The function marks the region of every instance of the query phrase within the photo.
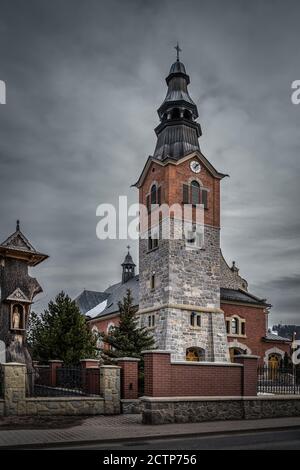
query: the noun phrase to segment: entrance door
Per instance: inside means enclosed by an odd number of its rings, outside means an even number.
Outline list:
[[[270,354],[268,358],[268,376],[269,380],[275,380],[277,379],[278,371],[280,364],[281,357],[277,354]]]
[[[268,367],[271,368],[275,368],[277,369],[279,367],[281,358],[278,354],[270,354],[268,358]]]

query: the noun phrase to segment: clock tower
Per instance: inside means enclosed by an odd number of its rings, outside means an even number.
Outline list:
[[[220,181],[225,175],[217,171],[201,152],[198,140],[202,133],[200,125],[197,121],[198,115],[197,107],[187,91],[190,80],[184,65],[179,59],[179,49],[177,45],[177,61],[172,65],[166,81],[168,88],[166,97],[158,111],[160,122],[156,129],[157,141],[153,156],[149,157],[136,185],[139,189],[139,202],[146,207],[148,227],[142,222],[139,243],[139,282],[140,286],[139,311],[142,326],[152,328],[158,349],[171,351],[172,359],[177,361],[190,360],[198,361],[227,362],[229,358],[224,315],[220,307]],[[190,215],[187,219],[186,212],[188,207]],[[156,211],[159,217],[152,217]],[[200,221],[196,214],[202,214]]]

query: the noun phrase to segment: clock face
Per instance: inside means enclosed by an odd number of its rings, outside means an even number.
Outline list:
[[[199,162],[195,160],[190,162],[190,169],[195,173],[199,173],[201,171],[201,167]]]

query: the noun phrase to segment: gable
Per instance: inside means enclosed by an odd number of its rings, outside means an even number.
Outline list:
[[[33,252],[37,252],[27,239],[20,231],[16,231],[16,232],[6,239],[2,244],[3,247],[13,248],[16,249],[28,251]]]
[[[31,303],[31,301],[29,299],[23,292],[20,288],[17,288],[15,291],[6,298],[6,301],[17,302],[15,301],[20,302]]]

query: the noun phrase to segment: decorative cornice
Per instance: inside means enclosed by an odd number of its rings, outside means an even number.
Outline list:
[[[218,308],[200,306],[194,305],[180,304],[164,303],[166,304],[162,304],[143,309],[138,310],[137,315],[140,315],[151,312],[164,309],[174,309],[192,311],[207,313],[224,313],[222,309]]]

